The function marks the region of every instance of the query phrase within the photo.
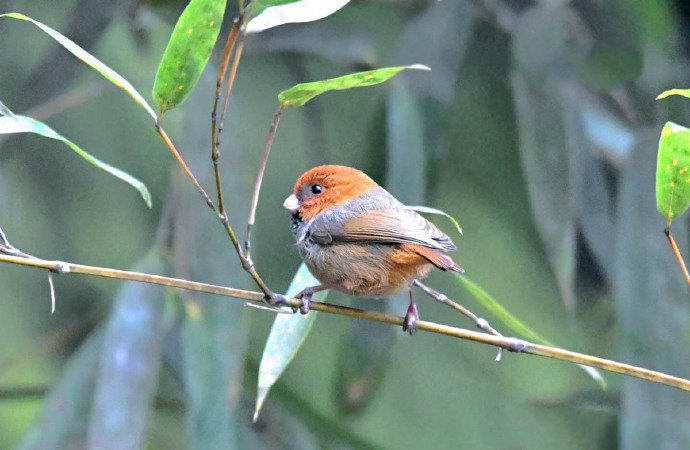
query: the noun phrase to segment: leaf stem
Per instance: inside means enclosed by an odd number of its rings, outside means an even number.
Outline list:
[[[198,181],[170,139],[165,131],[160,125],[161,124],[157,122],[155,126],[156,132],[160,135],[164,142],[171,152],[178,163],[190,179],[207,204],[213,211],[217,213],[217,209],[212,201]]]
[[[679,265],[685,277],[687,284],[690,285],[690,275],[680,252],[670,231],[670,227],[666,227],[664,230],[664,233],[666,236],[674,254]]]
[[[438,334],[495,346],[515,352],[526,353],[584,365],[622,374],[669,386],[685,391],[690,392],[690,380],[681,378],[635,366],[555,347],[531,343],[520,339],[502,337],[420,320],[416,324],[418,329]],[[265,293],[250,291],[143,273],[39,259],[0,254],[0,262],[16,264],[50,270],[57,273],[73,273],[144,282],[209,293],[258,302],[265,301]],[[405,318],[383,313],[312,301],[310,305],[312,310],[354,318],[401,326]],[[293,308],[299,308],[302,302],[298,299],[283,297],[281,304]]]
[[[284,107],[282,104],[272,118],[259,169],[255,183],[250,209],[248,218],[246,239],[245,242],[245,256],[250,258],[251,236],[252,229],[255,222],[255,215],[258,204],[259,195],[265,170],[267,165],[267,161],[276,135],[277,128],[281,118]]]

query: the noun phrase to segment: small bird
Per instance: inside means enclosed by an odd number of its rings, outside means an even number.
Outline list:
[[[412,294],[412,283],[428,274],[434,266],[445,271],[464,272],[445,252],[457,250],[450,238],[426,219],[400,202],[363,172],[354,168],[335,165],[325,165],[312,168],[299,177],[292,193],[282,205],[291,213],[291,229],[296,240],[299,253],[309,270],[321,284],[304,289],[296,297],[302,299],[301,313],[307,314],[312,294],[320,291],[332,289],[352,295],[373,298],[387,297],[407,289],[410,293],[410,302],[402,329],[412,334],[415,330],[419,315]]]

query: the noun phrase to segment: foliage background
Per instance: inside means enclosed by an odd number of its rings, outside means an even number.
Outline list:
[[[684,99],[652,100],[665,88],[687,85],[687,6],[669,1],[371,1],[354,1],[333,16],[312,24],[288,25],[248,38],[223,137],[222,164],[233,224],[243,231],[251,187],[278,92],[292,85],[374,67],[421,63],[432,66],[432,73],[405,73],[383,86],[325,95],[303,109],[286,111],[270,160],[255,229],[254,259],[265,280],[277,291],[285,291],[299,263],[281,204],[299,173],[319,163],[349,164],[364,169],[404,202],[439,207],[460,218],[465,233],[457,257],[467,273],[534,329],[565,347],[690,378],[690,297],[663,237],[663,221],[656,212],[653,192],[657,139],[665,119],[688,124]],[[295,361],[270,396],[258,427],[250,425],[257,366],[273,316],[230,300],[140,287],[87,277],[67,276],[57,278],[58,312],[50,317],[47,283],[43,272],[4,264],[0,272],[0,448],[78,448],[86,444],[158,448],[424,448],[689,448],[690,396],[668,388],[607,374],[609,389],[603,392],[575,366],[512,354],[495,364],[494,349],[423,333],[410,338],[395,328],[322,315]],[[0,142],[0,225],[16,247],[40,257],[119,268],[133,267],[242,288],[251,288],[222,230],[167,153],[146,116],[136,105],[42,34],[23,23],[0,22],[0,99],[15,111],[42,119],[90,152],[146,181],[155,198],[149,211],[130,187],[95,170],[54,142],[33,136],[11,137]],[[184,2],[73,0],[46,2],[3,0],[1,11],[20,11],[64,32],[147,93],[172,26]],[[195,92],[183,106],[166,117],[167,130],[210,192],[209,123],[216,58]],[[131,370],[140,395],[103,410],[101,402],[121,392],[109,380],[108,359],[125,345],[128,352],[118,369]],[[427,299],[419,298],[422,318],[465,327],[467,321]],[[484,313],[448,274],[433,274],[429,283],[470,307]],[[144,444],[112,433],[111,424],[124,417],[135,417],[146,432]],[[377,302],[331,295],[329,301],[403,313],[405,299]],[[674,225],[677,240],[688,256],[689,221],[680,219]],[[145,258],[155,241],[159,253]]]

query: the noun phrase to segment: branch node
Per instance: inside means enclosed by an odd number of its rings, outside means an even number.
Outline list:
[[[511,352],[521,353],[527,351],[529,347],[528,343],[522,340],[515,338],[506,338],[508,346],[505,348]]]
[[[57,274],[61,274],[70,273],[71,271],[71,266],[67,263],[59,261],[57,261],[53,270],[53,272]]]
[[[266,300],[270,305],[275,306],[288,306],[289,297],[286,296],[282,294],[275,293],[271,293],[271,295],[266,295]]]
[[[254,269],[254,265],[252,260],[242,255],[240,255],[241,260],[243,269],[249,272],[253,270]]]
[[[476,326],[480,329],[484,331],[487,331],[489,327],[490,327],[488,322],[486,319],[479,317],[478,317],[476,321]]]

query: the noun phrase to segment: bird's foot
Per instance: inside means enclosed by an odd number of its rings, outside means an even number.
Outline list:
[[[403,327],[403,331],[407,332],[411,335],[417,331],[417,323],[420,319],[419,314],[417,307],[415,303],[410,303],[407,310],[404,320]]]
[[[303,302],[299,308],[299,312],[303,315],[309,314],[311,299],[314,293],[315,292],[313,288],[306,288],[296,295],[295,294],[295,298],[299,299]],[[296,313],[296,308],[292,310]]]

